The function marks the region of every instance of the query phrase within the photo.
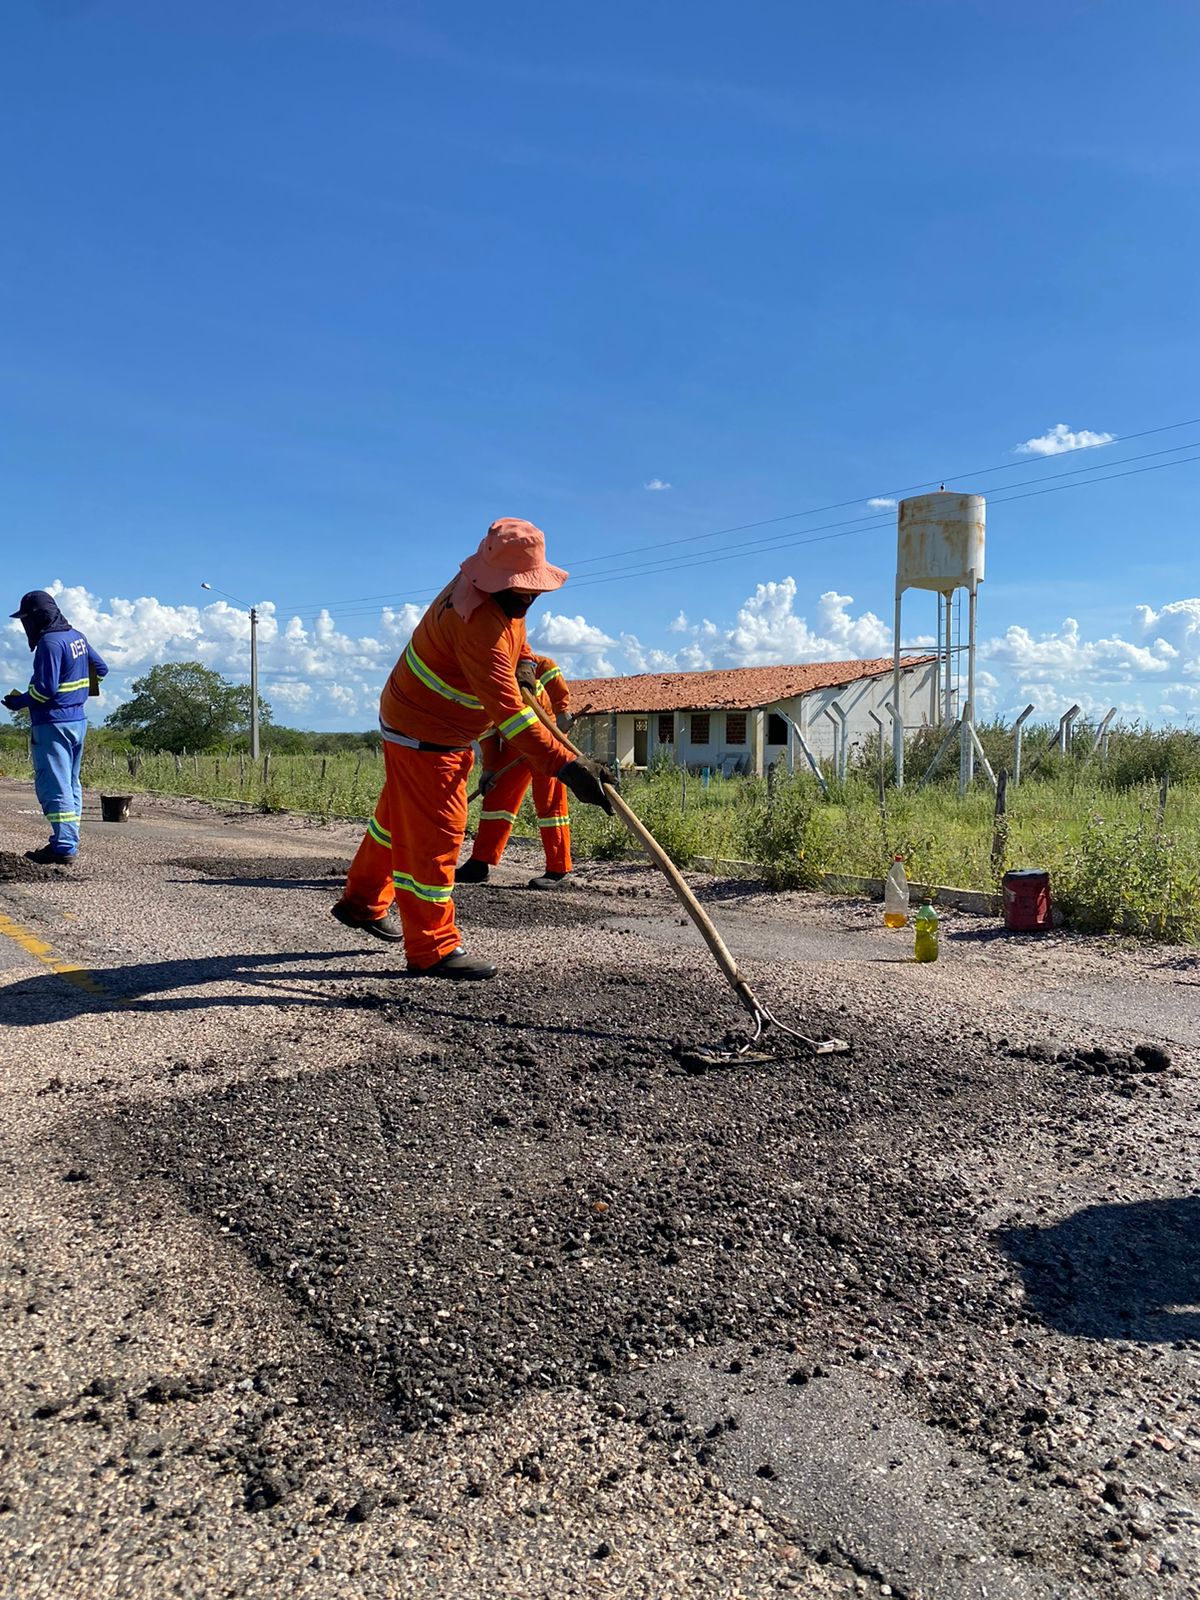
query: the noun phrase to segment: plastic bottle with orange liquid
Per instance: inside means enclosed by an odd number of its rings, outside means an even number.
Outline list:
[[[885,881],[884,890],[884,926],[891,929],[903,928],[908,924],[909,904],[909,890],[902,856],[897,853]]]

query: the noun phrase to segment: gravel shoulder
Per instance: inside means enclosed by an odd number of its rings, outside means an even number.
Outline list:
[[[493,883],[458,895],[471,944],[503,965],[495,984],[456,987],[406,979],[394,949],[362,946],[327,915],[358,830],[138,796],[130,824],[102,828],[88,799],[84,859],[70,874],[22,862],[42,833],[28,787],[0,780],[0,1220],[0,1592],[23,1596],[479,1596],[863,1594],[918,1597],[1187,1596],[1200,1593],[1200,1189],[1197,1185],[1200,960],[1192,952],[1070,936],[1009,940],[980,918],[947,916],[940,962],[919,968],[870,906],[694,878],[754,985],[784,1018],[853,1040],[851,1057],[779,1058],[697,1074],[670,1054],[742,1030],[737,1005],[658,878],[642,864],[587,865],[561,894],[526,892],[537,858],[516,848]]]

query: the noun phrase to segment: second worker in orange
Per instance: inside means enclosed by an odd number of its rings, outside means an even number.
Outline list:
[[[523,618],[537,595],[560,589],[568,574],[546,562],[543,533],[527,521],[503,518],[491,525],[477,552],[462,563],[459,574],[429,607],[388,679],[379,704],[385,768],[384,790],[353,862],[334,916],[346,925],[385,939],[403,939],[409,971],[456,980],[493,977],[496,966],[465,951],[452,900],[455,869],[467,823],[467,781],[473,765],[472,744],[491,727],[537,775],[560,780],[580,801],[610,809],[599,769],[571,755],[525,703],[517,679],[518,664],[531,656]],[[393,904],[399,913],[400,929],[388,913]]]
[[[556,777],[534,772],[524,758],[494,731],[481,741],[483,806],[470,859],[457,870],[456,882],[485,883],[491,867],[498,865],[512,833],[526,791],[530,786],[545,858],[545,873],[530,880],[530,888],[556,888],[572,871],[569,810],[566,786]],[[519,661],[516,671],[518,685],[534,694],[562,731],[567,732],[571,725],[569,689],[558,665],[549,656],[528,656]]]

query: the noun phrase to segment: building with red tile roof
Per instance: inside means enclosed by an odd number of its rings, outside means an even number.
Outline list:
[[[874,716],[883,718],[890,747],[892,664],[891,657],[637,675],[571,681],[571,706],[577,718],[577,742],[599,759],[625,767],[642,767],[666,750],[683,765],[723,772],[760,772],[782,758],[789,769],[804,762],[804,744],[819,758],[848,756],[854,745],[879,736]],[[927,655],[906,660],[901,670],[904,725],[910,731],[937,717],[937,657]]]

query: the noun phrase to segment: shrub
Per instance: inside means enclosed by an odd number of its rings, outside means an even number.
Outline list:
[[[770,888],[815,887],[820,880],[820,868],[814,864],[810,848],[813,825],[814,787],[798,775],[787,777],[780,775],[772,789],[761,783],[748,793],[746,802],[737,809],[736,834],[741,854],[761,867],[765,881]]]

